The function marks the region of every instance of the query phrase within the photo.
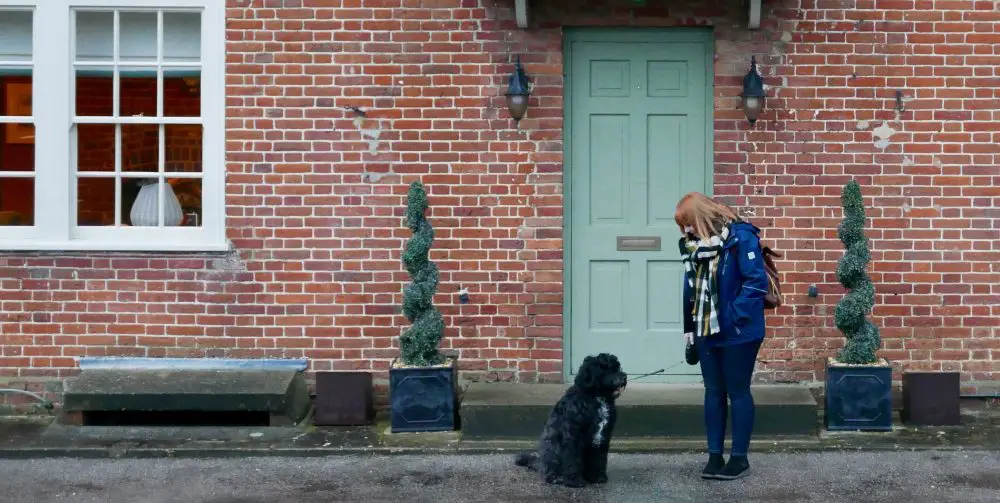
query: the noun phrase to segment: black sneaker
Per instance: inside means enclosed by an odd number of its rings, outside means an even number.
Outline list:
[[[744,477],[749,474],[750,466],[746,456],[731,456],[729,461],[721,471],[714,477],[721,480],[735,480]]]
[[[717,479],[719,474],[725,466],[725,460],[721,454],[711,454],[708,461],[703,470],[701,475],[703,479]]]

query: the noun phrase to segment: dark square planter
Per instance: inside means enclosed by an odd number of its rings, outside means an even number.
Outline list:
[[[316,394],[314,424],[324,426],[369,425],[375,417],[373,394],[372,377],[370,372],[352,371],[322,371],[316,373]]]
[[[957,425],[961,424],[960,411],[960,397],[961,389],[959,372],[905,372],[903,376],[903,405],[901,413],[903,421],[910,425],[927,426],[936,426]]]
[[[892,369],[889,363],[860,366],[849,366],[836,364],[828,361],[826,369],[826,393],[825,426],[828,431],[892,431]]]
[[[457,391],[457,375],[455,361],[454,359],[448,367],[434,367],[390,368],[391,432],[418,432],[451,431],[456,429],[458,412]]]

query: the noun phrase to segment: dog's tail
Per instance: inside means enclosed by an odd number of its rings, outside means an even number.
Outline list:
[[[538,452],[523,452],[516,455],[515,460],[515,464],[533,470],[537,471],[539,460]]]

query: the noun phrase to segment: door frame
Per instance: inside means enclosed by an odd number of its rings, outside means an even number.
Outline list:
[[[572,87],[572,43],[581,41],[639,43],[662,37],[669,43],[686,42],[704,42],[706,50],[706,81],[708,85],[705,102],[706,112],[705,140],[706,147],[705,186],[702,191],[711,197],[714,192],[714,69],[715,35],[713,27],[623,27],[615,28],[563,27],[563,228],[563,307],[562,312],[563,334],[562,341],[563,367],[562,374],[564,383],[569,383],[573,374],[571,349],[572,345],[572,285],[571,281],[572,225],[571,217],[572,175],[571,141]]]

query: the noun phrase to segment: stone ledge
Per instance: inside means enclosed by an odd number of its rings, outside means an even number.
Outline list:
[[[96,411],[209,412],[267,412],[273,419],[284,418],[295,424],[305,416],[310,406],[308,390],[302,373],[292,370],[146,370],[123,369],[119,370],[84,370],[78,377],[66,380],[62,408],[63,418],[80,420],[83,413]]]
[[[530,438],[537,437],[552,407],[562,395],[567,386],[562,384],[474,383],[467,388],[461,407],[463,430],[463,438],[471,440]],[[701,385],[644,384],[632,384],[618,400],[619,418],[615,438],[644,437],[704,437],[703,409],[704,391]],[[753,389],[757,411],[755,435],[815,435],[819,424],[818,406],[808,387],[797,385],[757,385]]]

